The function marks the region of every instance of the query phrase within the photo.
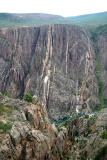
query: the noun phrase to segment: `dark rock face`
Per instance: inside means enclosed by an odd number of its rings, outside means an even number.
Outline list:
[[[76,109],[76,95],[79,95],[79,101],[81,106],[85,106],[89,111],[96,102],[97,88],[95,76],[94,71],[94,67],[93,60],[94,62],[93,54],[93,50],[91,46],[91,43],[86,32],[78,27],[69,25],[55,25],[51,26],[46,26],[30,28],[8,29],[1,29],[0,32],[0,92],[6,92],[13,97],[22,97],[25,93],[30,91],[41,98],[43,102],[47,107],[49,114],[51,118],[57,118],[61,115],[62,116],[71,112]]]
[[[107,100],[107,34],[103,34],[99,36],[98,35],[97,42],[98,51],[97,55],[99,53],[100,60],[101,64],[101,70],[102,68],[101,76],[104,83],[104,95]]]

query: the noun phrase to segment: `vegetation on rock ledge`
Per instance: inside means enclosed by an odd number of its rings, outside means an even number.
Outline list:
[[[33,98],[31,93],[29,92],[24,95],[24,100],[28,102],[32,102],[32,98]]]

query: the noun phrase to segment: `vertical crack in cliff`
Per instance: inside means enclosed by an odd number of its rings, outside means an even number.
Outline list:
[[[35,52],[37,45],[40,33],[40,28],[34,28],[34,33],[33,40],[31,48],[31,56],[29,61],[30,61],[29,65],[28,66],[28,70],[25,74],[25,79],[26,77],[29,73],[31,69],[32,65],[32,62],[34,58]]]
[[[28,67],[27,72],[25,72],[23,81],[24,83],[24,81],[27,77],[30,72],[34,58],[35,54],[35,52],[37,45],[40,33],[40,28],[38,27],[39,28],[34,28],[33,43],[32,41],[31,52],[31,57],[30,58]],[[23,82],[23,92],[20,94],[22,94],[21,97],[23,97],[25,90],[25,85]],[[28,84],[30,81],[30,79],[27,84],[28,86]]]

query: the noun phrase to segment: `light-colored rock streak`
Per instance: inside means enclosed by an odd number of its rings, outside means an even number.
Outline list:
[[[45,76],[44,80],[43,93],[43,103],[45,107],[46,105],[46,103],[49,93],[50,79],[50,70],[48,70],[48,74]]]
[[[67,44],[66,53],[66,74],[67,76],[68,68],[68,42],[67,40]]]
[[[89,69],[93,62],[92,59],[91,47],[90,40],[85,30],[84,29],[85,36],[86,34],[87,41],[88,51],[86,53],[86,60],[85,71],[86,77],[87,77]]]
[[[42,78],[44,74],[45,71],[46,74],[44,78],[43,85],[43,102],[44,106],[46,106],[46,102],[49,95],[50,80],[51,70],[50,71],[51,66],[52,54],[52,39],[51,26],[49,27],[48,36],[48,42],[47,46],[46,57],[44,61],[43,71],[42,74]]]
[[[89,52],[86,53],[86,58],[85,71],[85,75],[89,74],[88,73],[89,65]]]
[[[43,68],[41,78],[43,78],[44,72],[46,68],[47,64],[48,66],[49,58],[51,62],[52,54],[52,43],[51,30],[51,25],[49,28],[48,34],[48,38],[47,47],[45,59],[43,63]]]
[[[80,96],[78,92],[79,91],[78,80],[77,78],[76,87],[76,112],[78,115],[79,111],[80,107],[81,109],[80,100]]]

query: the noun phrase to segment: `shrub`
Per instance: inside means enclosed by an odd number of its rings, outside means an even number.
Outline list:
[[[0,130],[1,130],[6,133],[8,131],[12,128],[12,124],[8,122],[6,123],[0,122]]]
[[[107,139],[107,131],[103,131],[101,135],[101,138],[106,139]]]
[[[89,117],[89,115],[85,115],[85,118],[88,119]]]
[[[30,93],[26,93],[24,96],[24,100],[28,102],[32,102],[32,98],[33,98],[31,93],[29,92]]]
[[[3,94],[4,96],[11,97],[11,94],[9,92],[5,91]]]

